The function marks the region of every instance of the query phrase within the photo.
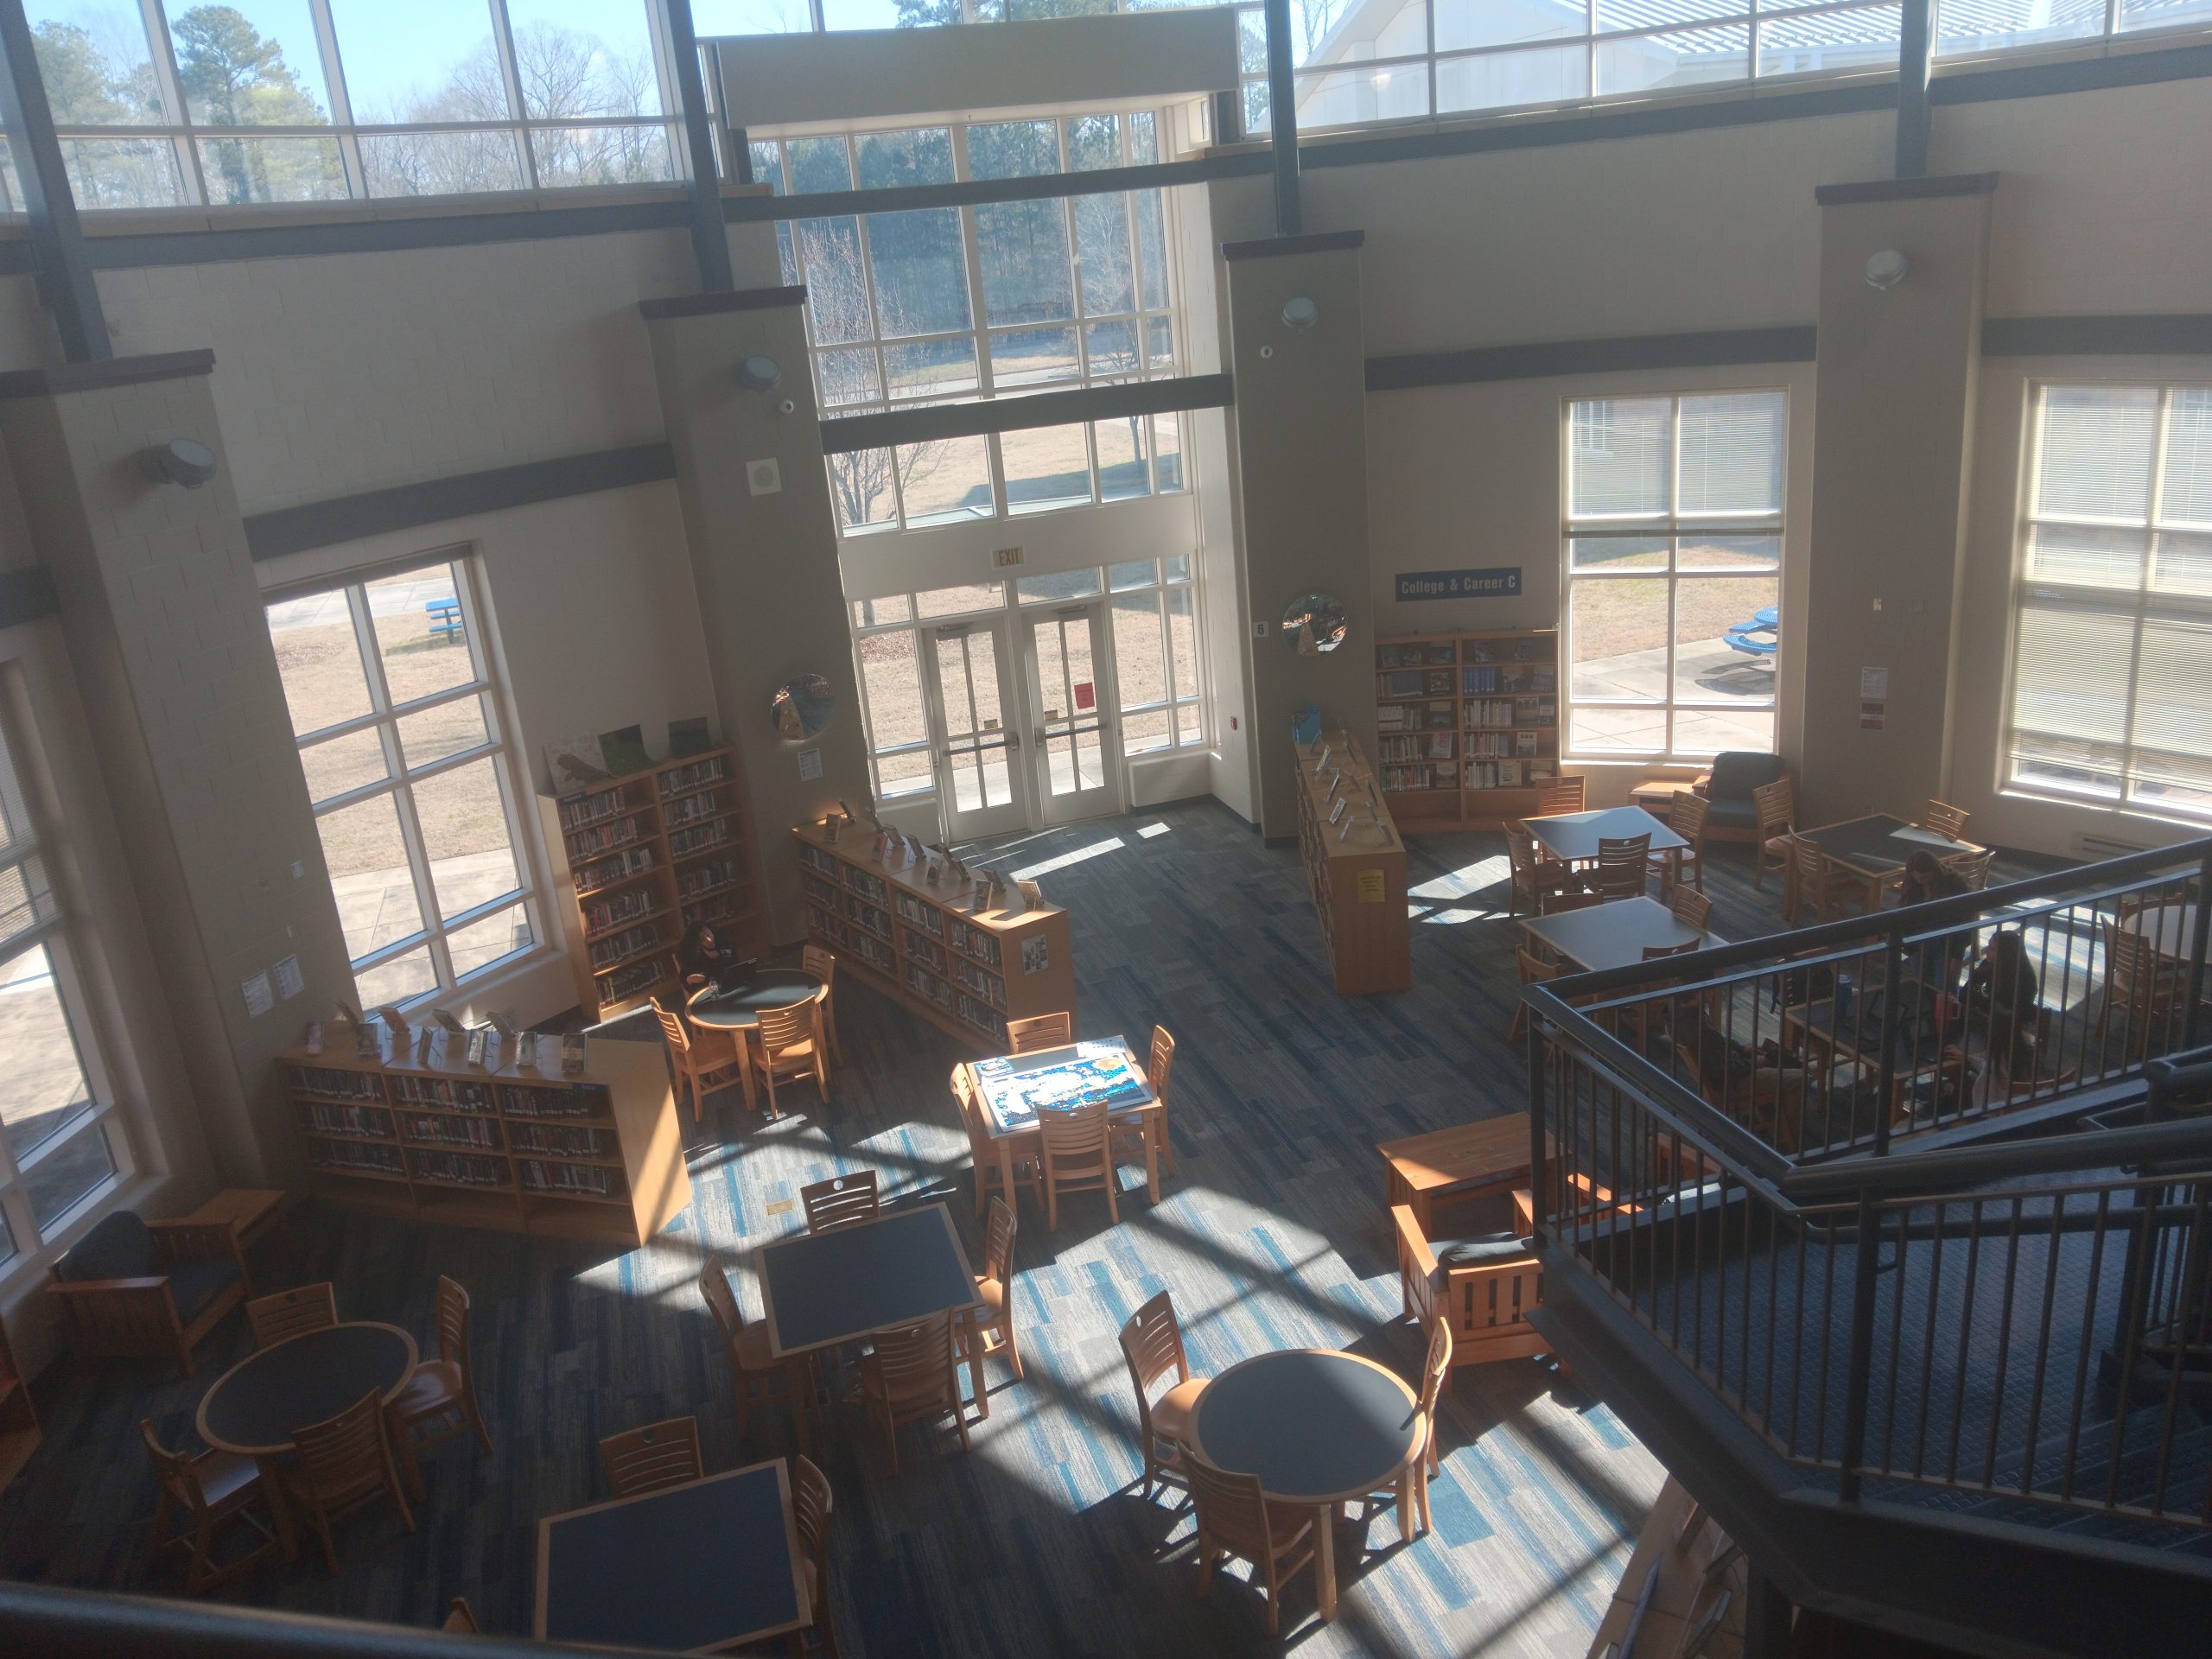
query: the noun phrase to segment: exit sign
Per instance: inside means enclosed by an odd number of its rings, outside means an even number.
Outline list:
[[[1025,563],[1025,552],[1021,546],[995,549],[993,555],[995,568],[1002,569],[1019,566]]]

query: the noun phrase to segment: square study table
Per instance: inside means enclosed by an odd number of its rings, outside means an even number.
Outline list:
[[[1825,862],[1844,869],[1866,880],[1870,909],[1878,906],[1881,889],[1902,870],[1914,851],[1927,850],[1941,860],[1981,850],[1977,846],[1910,823],[1891,815],[1879,814],[1798,832],[1801,837],[1816,844]]]
[[[982,1308],[975,1278],[944,1203],[884,1214],[874,1221],[784,1238],[760,1247],[758,1261],[772,1355],[780,1360],[861,1339],[877,1332],[914,1325],[937,1314]]]
[[[1700,950],[1725,943],[1718,935],[1689,926],[1677,918],[1670,909],[1643,895],[1521,920],[1526,931],[1567,961],[1586,970],[1599,971],[1642,962],[1645,948],[1662,946],[1674,950],[1694,943]]]
[[[689,1652],[710,1651],[786,1634],[808,1625],[811,1615],[787,1468],[780,1459],[540,1519],[534,1634],[541,1641]]]
[[[1414,1212],[1425,1237],[1434,1237],[1430,1224],[1433,1206],[1449,1198],[1473,1195],[1526,1182],[1531,1176],[1531,1135],[1526,1114],[1514,1114],[1377,1144],[1389,1172],[1387,1204],[1405,1204]],[[1552,1154],[1552,1136],[1545,1131],[1547,1158]]]
[[[1595,861],[1599,855],[1599,842],[1604,839],[1624,840],[1648,835],[1649,853],[1668,855],[1668,887],[1679,874],[1679,856],[1690,844],[1665,823],[1639,806],[1630,806],[1524,819],[1531,834],[1554,857],[1569,864]]]
[[[1147,1110],[1157,1098],[1125,1038],[1116,1036],[969,1063],[968,1070],[986,1135],[992,1142],[1001,1172],[1001,1190],[1014,1201],[1013,1165],[1018,1156],[1035,1156],[1039,1110],[1071,1109],[1103,1099],[1110,1122],[1117,1122]],[[1158,1150],[1154,1135],[1147,1135],[1148,1187],[1153,1202],[1159,1201]]]

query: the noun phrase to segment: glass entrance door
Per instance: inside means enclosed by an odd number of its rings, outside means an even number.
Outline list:
[[[1109,711],[1115,708],[1111,675],[1111,650],[1103,604],[1096,602],[1024,614],[1032,721],[1031,768],[1040,828],[1120,811],[1122,764],[1118,734]]]
[[[1021,735],[1008,721],[1008,711],[1017,705],[1006,680],[1010,654],[1006,648],[1006,620],[1002,617],[944,625],[925,633],[936,741],[932,745],[945,838],[956,842],[1022,829],[1028,823],[1024,783],[1015,765]]]

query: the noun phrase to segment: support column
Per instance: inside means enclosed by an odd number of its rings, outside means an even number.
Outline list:
[[[0,423],[34,544],[54,575],[68,652],[176,1037],[175,1056],[195,1096],[219,1179],[232,1185],[287,1185],[299,1172],[296,1122],[272,1077],[272,1057],[356,990],[209,390],[212,353],[133,357],[0,375]],[[152,480],[139,464],[144,454],[175,439],[190,439],[214,453],[215,476],[196,489]],[[257,1015],[247,1007],[241,983],[296,957],[304,988]]]
[[[1320,708],[1325,725],[1346,727],[1374,754],[1373,617],[1369,569],[1360,231],[1224,245],[1230,354],[1236,391],[1230,438],[1238,479],[1243,579],[1255,634],[1247,639],[1252,750],[1257,760],[1257,816],[1266,837],[1286,838],[1297,834],[1291,728],[1294,710],[1309,702]],[[1351,616],[1351,635],[1342,647],[1323,657],[1299,658],[1281,635],[1281,620],[1294,599],[1317,590],[1341,600]],[[1311,300],[1316,311],[1310,327],[1293,327],[1284,317],[1292,299]]]
[[[741,751],[771,939],[785,944],[803,937],[793,825],[848,801],[857,814],[870,795],[861,716],[838,564],[839,550],[802,319],[804,288],[770,288],[643,303],[698,596],[698,611],[723,739]],[[779,686],[809,671],[827,678],[836,699],[834,717],[817,738],[789,742],[772,725],[771,702]],[[781,378],[765,391],[740,383],[739,368],[751,357],[772,360]]]
[[[1818,625],[1807,634],[1801,823],[1817,823],[1883,810],[1910,816],[1929,797],[1948,793],[1961,562],[1980,349],[1993,174],[1820,187],[1822,226],[1810,570],[1804,601]],[[1885,275],[1875,255],[1904,255],[1904,276],[1886,288],[1869,279]]]

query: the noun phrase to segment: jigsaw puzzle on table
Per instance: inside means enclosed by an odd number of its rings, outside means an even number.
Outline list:
[[[983,1093],[1002,1129],[1019,1129],[1034,1126],[1039,1109],[1069,1109],[1103,1100],[1113,1107],[1149,1099],[1149,1088],[1125,1046],[1118,1042],[1080,1042],[1073,1057],[1046,1066],[1023,1070],[1017,1058],[996,1058],[976,1063],[974,1070]]]

